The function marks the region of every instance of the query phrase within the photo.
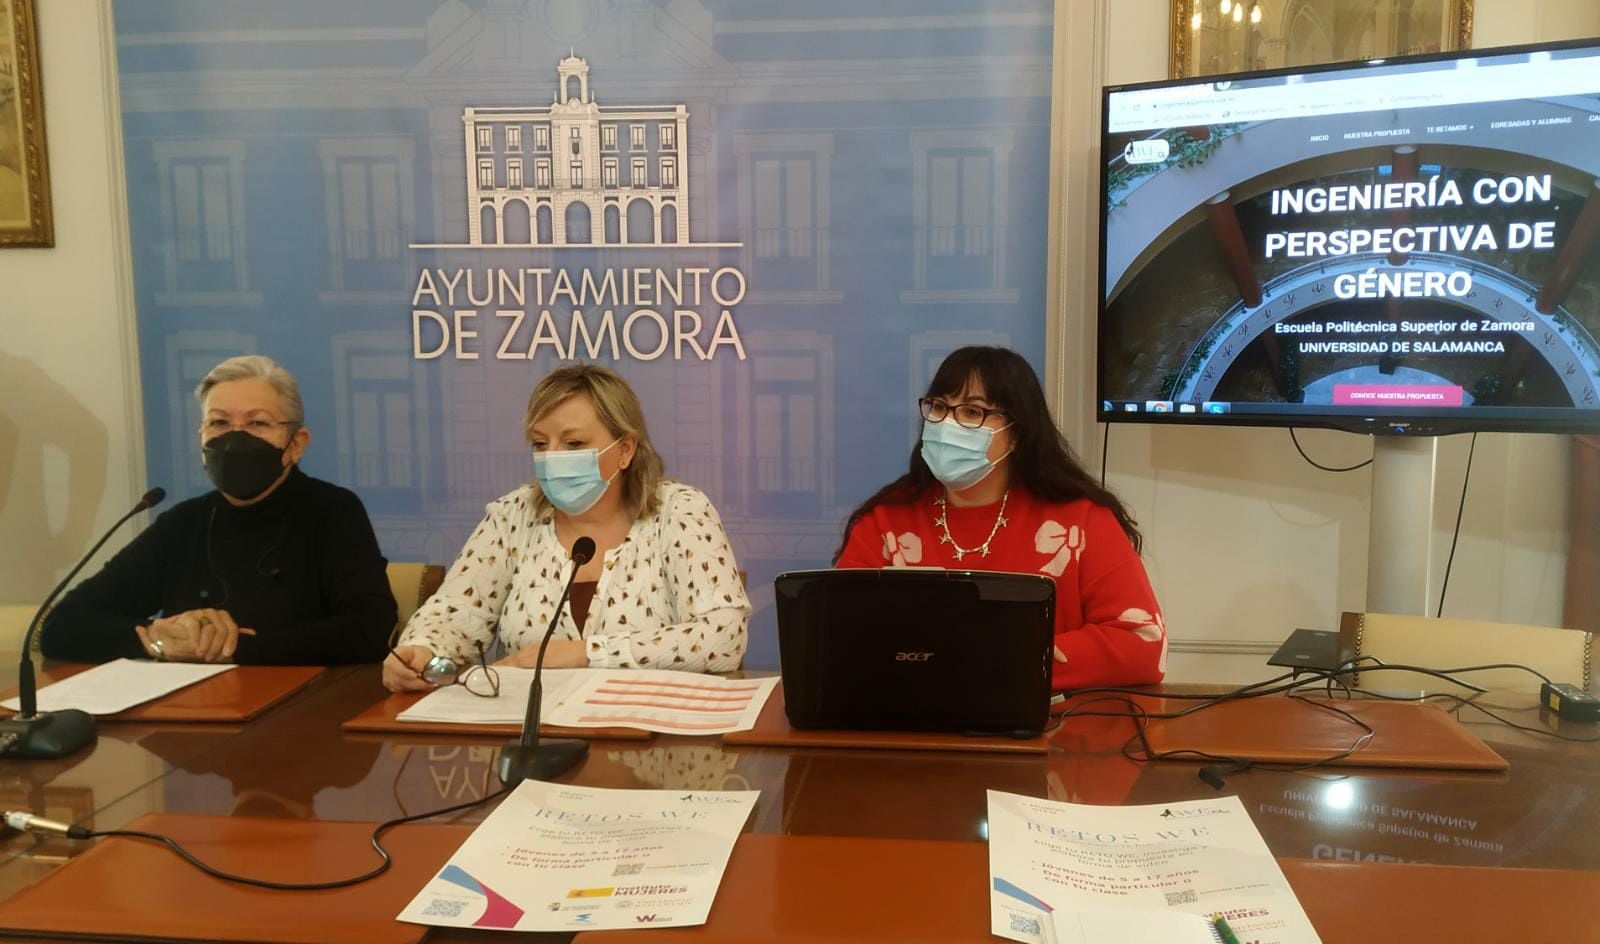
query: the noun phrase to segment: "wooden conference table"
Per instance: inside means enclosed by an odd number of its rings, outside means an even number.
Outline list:
[[[501,737],[347,733],[340,726],[382,697],[377,666],[331,668],[292,698],[247,725],[104,723],[95,747],[60,761],[0,761],[0,809],[23,809],[105,830],[152,812],[373,822],[468,800],[496,787],[492,766]],[[1132,728],[1125,719],[1071,718],[1054,734],[1049,754],[991,754],[930,751],[743,747],[712,740],[662,736],[646,741],[594,741],[586,761],[565,780],[589,786],[683,790],[760,789],[761,797],[746,830],[756,834],[982,842],[986,838],[985,789],[1093,804],[1159,803],[1218,795],[1196,776],[1198,765],[1178,762],[1132,763],[1120,751]],[[1256,770],[1230,776],[1224,791],[1239,795],[1275,856],[1287,859],[1572,870],[1600,880],[1600,746],[1533,737],[1463,711],[1468,727],[1511,763],[1505,773],[1460,773],[1344,768],[1340,779]],[[0,899],[8,898],[83,850],[85,843],[13,834],[0,841]],[[449,933],[429,940],[497,940],[495,932]],[[1539,725],[1539,713],[1532,708],[1511,713],[1519,723]],[[479,807],[451,821],[475,823],[489,812]]]

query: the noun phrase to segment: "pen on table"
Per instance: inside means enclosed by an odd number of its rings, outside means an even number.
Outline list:
[[[1240,941],[1221,914],[1214,914],[1211,920],[1222,944],[1240,944]]]

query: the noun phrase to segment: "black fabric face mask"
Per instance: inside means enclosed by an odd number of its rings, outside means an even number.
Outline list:
[[[237,499],[247,501],[258,496],[273,484],[284,473],[283,455],[286,450],[242,430],[233,430],[208,440],[202,447],[203,465],[214,485],[223,493]]]

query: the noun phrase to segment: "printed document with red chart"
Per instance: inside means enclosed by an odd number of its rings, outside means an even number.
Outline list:
[[[775,677],[751,679],[727,679],[694,673],[660,670],[622,670],[590,672],[569,690],[543,719],[549,724],[570,727],[632,727],[662,733],[689,735],[719,735],[751,729],[779,680]]]

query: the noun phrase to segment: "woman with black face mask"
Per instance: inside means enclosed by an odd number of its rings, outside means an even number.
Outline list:
[[[265,356],[244,356],[225,361],[210,372],[195,391],[202,413],[199,435],[200,461],[217,490],[181,503],[161,515],[101,570],[65,596],[42,625],[41,648],[46,657],[91,662],[138,656],[170,661],[321,665],[381,660],[396,619],[396,607],[370,521],[359,499],[350,491],[305,475],[297,465],[311,441],[296,381],[286,370]]]

